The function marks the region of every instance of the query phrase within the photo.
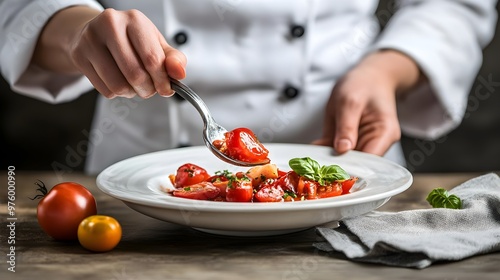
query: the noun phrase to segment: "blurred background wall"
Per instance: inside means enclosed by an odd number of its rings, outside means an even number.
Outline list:
[[[86,147],[97,93],[93,91],[69,103],[52,105],[13,93],[3,78],[0,82],[0,146],[2,151],[0,159],[2,166],[14,165],[18,170],[53,170],[54,164],[63,163],[72,170],[83,170]],[[460,127],[444,137],[434,141],[424,141],[403,136],[402,142],[408,164],[408,169],[413,172],[457,172],[461,171],[484,172],[500,170],[500,28],[497,27],[495,38],[484,51],[484,62],[471,90],[466,115]],[[383,26],[395,9],[394,1],[381,1],[376,15]]]

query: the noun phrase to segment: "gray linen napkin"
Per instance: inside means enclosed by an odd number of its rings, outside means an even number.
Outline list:
[[[314,243],[315,248],[325,251],[340,251],[348,258],[354,261],[376,263],[393,266],[419,268],[425,268],[438,261],[456,261],[476,255],[500,251],[500,178],[495,174],[487,174],[467,181],[448,192],[462,198],[462,209],[458,210],[441,208],[412,210],[397,212],[387,212],[373,211],[366,215],[344,220],[339,228],[317,228],[317,232],[324,238],[325,242]]]

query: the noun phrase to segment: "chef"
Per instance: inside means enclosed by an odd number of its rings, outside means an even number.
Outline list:
[[[15,92],[51,103],[69,102],[95,87],[100,93],[89,139],[90,145],[86,168],[88,173],[96,173],[118,161],[135,155],[187,145],[202,145],[202,122],[194,107],[172,94],[168,78],[181,79],[202,97],[218,122],[228,129],[248,126],[262,142],[297,143],[312,143],[331,146],[341,153],[353,149],[385,156],[403,164],[404,160],[398,141],[402,132],[414,137],[434,140],[459,125],[465,110],[468,93],[481,64],[482,48],[492,39],[496,19],[495,0],[430,1],[416,0],[401,1],[396,13],[381,33],[375,14],[378,2],[373,0],[332,1],[320,0],[267,1],[263,0],[181,0],[147,1],[119,0],[2,0],[0,4],[0,65],[2,74]]]

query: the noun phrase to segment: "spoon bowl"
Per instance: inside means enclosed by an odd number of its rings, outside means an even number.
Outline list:
[[[268,163],[268,161],[264,162],[246,162],[235,159],[232,158],[223,153],[212,144],[216,140],[221,140],[225,138],[225,135],[228,131],[214,120],[208,108],[201,98],[191,89],[188,86],[177,80],[171,78],[171,86],[174,91],[194,106],[199,113],[204,123],[203,132],[203,139],[205,144],[212,153],[221,160],[234,165],[248,167],[260,165]]]

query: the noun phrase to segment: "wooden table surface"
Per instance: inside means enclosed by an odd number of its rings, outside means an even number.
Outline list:
[[[64,175],[62,181],[75,181],[84,185],[96,196],[99,214],[114,216],[121,224],[123,229],[123,239],[113,251],[98,254],[87,251],[76,242],[57,242],[46,235],[39,226],[36,219],[36,206],[38,202],[27,199],[35,193],[34,182],[39,178],[49,187],[61,182],[53,172],[31,172],[18,170],[15,176],[16,183],[15,272],[9,272],[7,237],[10,233],[7,227],[7,171],[0,175],[3,186],[0,198],[2,260],[0,267],[0,279],[114,279],[118,280],[139,279],[280,279],[300,280],[313,279],[444,279],[450,280],[467,279],[500,279],[500,253],[478,256],[458,262],[436,264],[422,270],[356,263],[346,259],[340,254],[328,255],[315,249],[311,244],[319,239],[313,229],[281,236],[244,238],[212,235],[147,217],[130,209],[120,201],[105,195],[96,188],[95,177],[76,173]],[[479,174],[416,174],[411,189],[394,197],[378,210],[396,211],[429,207],[425,199],[428,192],[435,187],[451,188]]]

